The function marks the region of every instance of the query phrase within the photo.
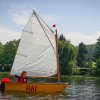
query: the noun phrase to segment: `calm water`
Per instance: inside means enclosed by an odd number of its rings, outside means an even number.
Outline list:
[[[68,80],[64,79],[63,81],[67,81],[69,82],[69,86],[67,87],[63,93],[41,93],[33,94],[19,93],[15,93],[7,92],[9,93],[3,92],[4,93],[0,92],[0,100],[100,100],[100,79],[94,80],[96,79],[92,79],[88,80],[76,78],[77,79],[72,80],[74,79],[70,79]]]

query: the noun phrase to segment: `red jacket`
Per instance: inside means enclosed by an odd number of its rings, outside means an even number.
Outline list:
[[[23,78],[21,75],[18,80],[19,83],[27,83],[27,78]]]

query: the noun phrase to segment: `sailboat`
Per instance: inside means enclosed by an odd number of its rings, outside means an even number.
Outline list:
[[[18,48],[14,61],[10,74],[12,75],[16,75],[20,76],[21,72],[23,71],[27,71],[27,75],[28,77],[39,78],[46,78],[51,77],[55,75],[57,75],[57,82],[55,83],[18,83],[9,82],[11,83],[5,83],[5,91],[15,91],[32,93],[45,92],[60,92],[64,91],[64,90],[68,84],[69,83],[66,83],[60,82],[60,72],[59,65],[58,48],[58,41],[57,30],[55,31],[56,35],[54,33],[50,28],[37,13],[33,10],[33,12],[28,22],[24,28],[22,32],[22,34]]]

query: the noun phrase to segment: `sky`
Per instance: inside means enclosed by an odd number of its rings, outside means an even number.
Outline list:
[[[72,44],[77,45],[81,42],[82,42],[85,44],[91,44],[96,43],[100,35],[100,0],[0,0],[0,42],[2,42],[4,44],[8,41],[15,39],[19,39],[21,37],[22,31],[25,25],[30,17],[32,13],[33,9],[37,12],[48,25],[52,28],[52,25],[55,24],[58,30],[58,34],[64,34],[67,40],[70,40]]]

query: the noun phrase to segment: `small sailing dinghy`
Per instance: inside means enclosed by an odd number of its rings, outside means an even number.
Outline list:
[[[56,32],[56,36],[54,33],[48,26],[34,10],[32,14],[32,15],[29,20],[24,29],[23,30],[22,35],[17,52],[15,58],[10,74],[12,75],[16,75],[20,76],[21,72],[23,71],[27,71],[27,75],[28,77],[43,78],[47,78],[57,74],[57,76],[58,82],[54,83],[10,83],[5,83],[5,91],[12,91],[27,92],[31,92],[35,93],[42,92],[60,92],[64,91],[65,87],[69,84],[68,83],[64,83],[60,82],[60,77],[58,53],[58,46],[57,29]]]

